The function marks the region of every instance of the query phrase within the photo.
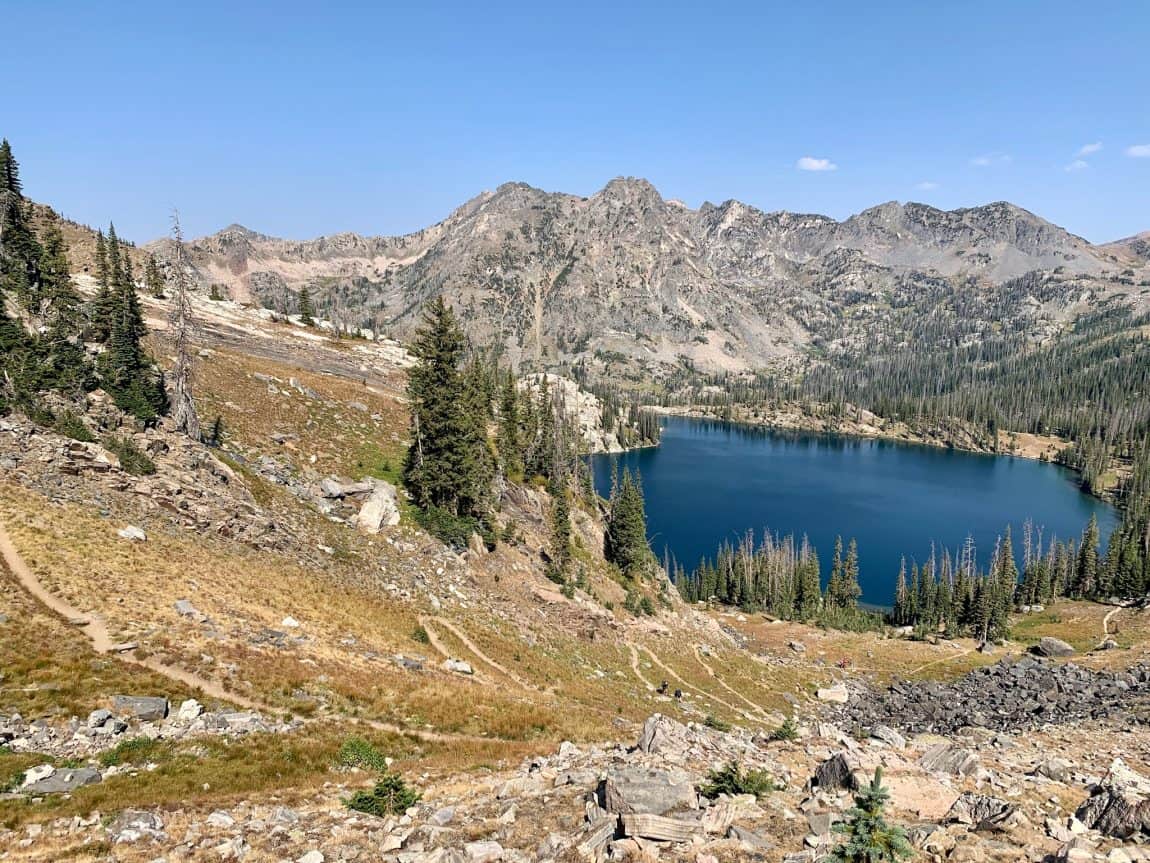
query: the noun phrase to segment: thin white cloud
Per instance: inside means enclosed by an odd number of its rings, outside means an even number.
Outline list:
[[[970,160],[971,165],[978,167],[989,167],[995,165],[1002,165],[1011,162],[1011,156],[1004,154],[986,154],[975,157]]]
[[[1139,144],[1128,147],[1125,151],[1125,153],[1128,157],[1141,158],[1150,158],[1150,144]]]
[[[922,191],[931,191],[936,189],[940,186],[937,182],[929,181],[923,181],[916,184],[915,189]]]
[[[797,160],[796,166],[799,170],[808,171],[820,172],[837,170],[838,166],[829,159],[804,156]]]
[[[1081,159],[1078,159],[1064,166],[1064,170],[1068,172],[1076,172],[1089,168],[1089,163]]]
[[[1101,141],[1097,142],[1091,143],[1082,146],[1075,155],[1079,158],[1097,153],[1103,149],[1103,145]]]

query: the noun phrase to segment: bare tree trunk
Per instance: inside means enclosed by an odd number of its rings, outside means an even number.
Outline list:
[[[191,342],[195,326],[189,292],[186,255],[178,213],[172,212],[172,235],[174,243],[173,265],[174,275],[174,293],[169,318],[170,331],[176,357],[173,373],[172,413],[176,429],[196,441],[202,440],[200,424],[192,393],[193,360]]]

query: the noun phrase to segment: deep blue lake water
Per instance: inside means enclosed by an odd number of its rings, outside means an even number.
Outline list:
[[[980,565],[988,563],[997,538],[1011,523],[1016,553],[1020,558],[1023,523],[1028,518],[1049,537],[1078,537],[1091,515],[1096,513],[1104,540],[1118,520],[1114,508],[1080,491],[1072,471],[1039,461],[859,438],[787,432],[711,421],[666,417],[660,447],[592,458],[596,489],[605,496],[609,490],[612,463],[642,473],[652,548],[661,558],[667,550],[689,571],[727,539],[736,542],[749,529],[808,537],[817,550],[826,584],[836,535],[858,539],[863,600],[876,605],[890,605],[901,556],[925,562],[932,546],[959,549],[969,534],[976,544]]]

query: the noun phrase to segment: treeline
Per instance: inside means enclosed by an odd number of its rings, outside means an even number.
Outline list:
[[[968,635],[984,641],[1007,637],[1010,612],[1023,607],[1047,604],[1058,598],[1104,599],[1145,594],[1147,587],[1144,571],[1134,576],[1124,568],[1126,556],[1114,542],[1102,556],[1097,520],[1092,517],[1079,540],[1045,542],[1041,532],[1027,522],[1024,529],[1021,573],[1018,567],[1010,527],[997,541],[987,569],[980,568],[972,539],[956,552],[933,549],[925,564],[903,560],[896,579],[892,607],[885,620],[892,625],[913,627],[922,634]],[[724,542],[713,560],[704,560],[690,573],[673,565],[673,581],[686,602],[715,601],[750,611],[763,611],[780,618],[843,628],[860,628],[880,624],[881,617],[860,608],[858,545],[852,540],[844,557],[842,539],[837,539],[829,577],[823,590],[818,555],[805,536],[797,543],[793,536],[779,537],[768,532],[757,545],[749,532],[737,546]]]
[[[805,536],[797,542],[792,534],[782,538],[766,531],[757,545],[753,533],[748,532],[736,546],[725,541],[713,560],[704,560],[690,574],[678,565],[672,565],[672,579],[680,594],[687,602],[716,601],[750,611],[764,611],[782,619],[813,622],[838,628],[853,629],[871,628],[881,624],[881,616],[860,608],[858,602],[861,593],[857,543],[852,538],[844,556],[841,536],[836,541],[830,573],[825,592],[822,587],[818,555]]]
[[[548,488],[553,504],[548,574],[565,587],[574,583],[570,505],[577,497],[597,506],[588,466],[582,458],[582,442],[578,425],[545,374],[521,387],[513,373],[472,350],[451,307],[440,297],[429,303],[411,349],[417,360],[410,373],[408,389],[411,405],[411,441],[404,464],[404,481],[424,527],[450,544],[463,548],[477,533],[490,548],[500,540],[496,517],[501,487],[508,482],[533,482]],[[642,494],[637,480],[627,473],[613,490],[607,505],[607,535],[604,552],[625,578],[632,581],[649,571],[653,561],[647,540]]]
[[[130,259],[111,226],[107,236],[99,235],[96,255],[98,294],[91,302],[83,302],[71,279],[66,246],[58,218],[49,211],[38,231],[33,228],[33,203],[24,196],[17,162],[6,139],[0,143],[0,413],[17,408],[42,424],[75,427],[65,406],[98,387],[106,391],[120,408],[145,423],[153,423],[168,406],[162,374],[141,345],[146,333]]]

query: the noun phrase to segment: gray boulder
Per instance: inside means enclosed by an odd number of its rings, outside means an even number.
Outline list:
[[[960,823],[976,828],[998,827],[1005,826],[1017,809],[1015,805],[995,797],[966,792],[959,797],[944,816],[943,823]]]
[[[1034,651],[1040,655],[1050,658],[1073,656],[1076,652],[1074,648],[1066,642],[1053,637],[1048,636],[1040,639],[1039,643],[1035,646]]]
[[[400,522],[400,514],[396,487],[384,480],[375,480],[373,489],[363,504],[355,520],[356,528],[370,534],[378,533],[382,527],[397,526]]]
[[[979,765],[978,755],[973,751],[947,743],[941,743],[928,748],[919,760],[919,765],[929,772],[943,773],[955,776],[970,776],[976,771]]]
[[[46,777],[25,786],[22,790],[25,794],[34,795],[63,793],[70,793],[83,786],[101,782],[102,777],[98,769],[84,768],[56,770]]]
[[[1116,759],[1100,782],[1092,790],[1091,795],[1076,812],[1076,817],[1089,828],[1097,830],[1105,835],[1121,839],[1127,839],[1137,834],[1150,835],[1150,780],[1130,768],[1120,759]]]
[[[109,837],[114,844],[129,844],[138,842],[142,840],[162,840],[167,838],[163,831],[163,822],[159,816],[150,812],[134,810],[124,810],[108,828]]]
[[[620,767],[609,770],[604,784],[603,797],[607,812],[624,814],[635,813],[662,815],[676,809],[697,809],[698,799],[691,776],[683,771],[647,769],[640,767]]]
[[[117,695],[113,697],[113,708],[117,713],[126,714],[143,721],[156,721],[164,719],[168,715],[169,703],[166,697]]]

